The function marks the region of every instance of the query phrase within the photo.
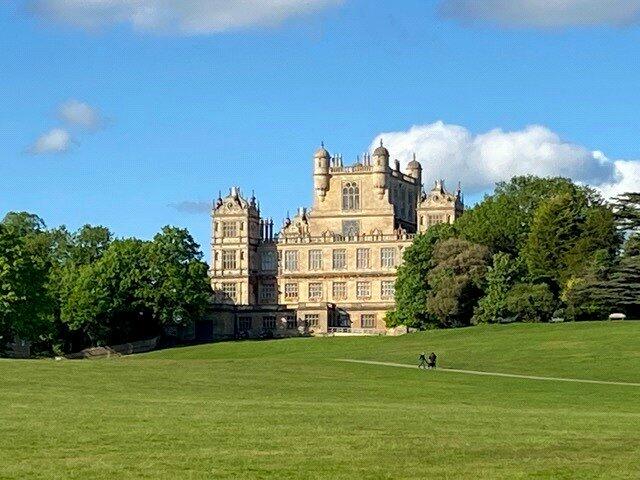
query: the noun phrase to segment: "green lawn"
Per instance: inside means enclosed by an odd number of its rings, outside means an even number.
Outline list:
[[[623,479],[640,478],[640,387],[570,383],[491,377],[336,362],[339,357],[414,364],[420,351],[438,352],[442,366],[511,373],[640,383],[640,322],[606,322],[574,324],[494,326],[422,333],[395,338],[326,338],[214,344],[97,361],[0,361],[0,478],[59,479],[117,478],[184,479],[325,478],[334,479],[581,478]]]

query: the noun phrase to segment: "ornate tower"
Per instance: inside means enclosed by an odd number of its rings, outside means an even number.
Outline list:
[[[314,186],[317,200],[323,202],[326,196],[327,191],[329,188],[330,172],[330,164],[331,158],[329,152],[324,147],[324,143],[322,143],[321,148],[314,154]]]
[[[238,187],[233,187],[226,198],[219,197],[212,212],[212,239],[212,264],[210,272],[211,284],[218,302],[223,303],[251,305],[257,303],[257,274],[260,266],[257,250],[263,236],[261,229],[260,213],[254,196],[248,200],[243,198]]]
[[[422,182],[422,167],[420,163],[416,160],[416,156],[414,152],[413,156],[413,160],[408,164],[407,169],[408,174],[413,178],[417,179],[417,184],[420,186]]]
[[[373,160],[372,164],[374,175],[374,191],[381,200],[384,196],[387,186],[387,175],[389,167],[389,151],[383,146],[382,139],[378,148],[376,148],[373,154]]]
[[[418,232],[423,233],[432,226],[441,223],[446,223],[453,224],[455,220],[463,214],[464,206],[461,189],[459,185],[455,194],[447,191],[444,185],[444,180],[437,180],[432,190],[428,193],[423,192],[417,208],[418,226]]]

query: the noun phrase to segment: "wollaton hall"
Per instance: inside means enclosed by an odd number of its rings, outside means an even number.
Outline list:
[[[460,188],[454,193],[446,192],[443,181],[437,181],[428,193],[422,189],[422,165],[414,158],[403,173],[397,160],[391,166],[389,152],[382,144],[371,154],[366,154],[352,165],[345,166],[340,155],[333,156],[322,146],[313,157],[314,186],[313,207],[309,210],[301,208],[293,218],[286,218],[279,232],[274,232],[274,221],[262,218],[256,198],[245,198],[237,187],[231,189],[228,196],[218,198],[212,211],[212,265],[209,273],[215,300],[209,318],[199,324],[200,336],[227,337],[289,336],[303,334],[378,334],[386,332],[385,315],[394,305],[396,270],[402,259],[404,249],[411,244],[416,234],[426,231],[432,225],[445,222],[452,223],[463,213],[464,205]]]

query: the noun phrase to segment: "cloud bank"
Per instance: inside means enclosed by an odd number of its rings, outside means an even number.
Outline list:
[[[33,155],[50,154],[59,154],[68,152],[71,148],[73,143],[77,143],[71,135],[70,131],[80,135],[80,131],[89,132],[95,131],[101,128],[105,125],[105,120],[99,109],[88,104],[75,99],[71,99],[57,107],[57,115],[59,119],[66,126],[53,128],[39,136],[33,144],[27,148],[27,152]]]
[[[477,135],[460,126],[437,122],[432,124],[415,126],[406,131],[381,133],[371,143],[371,149],[375,148],[382,139],[393,157],[399,159],[404,167],[411,160],[414,152],[423,167],[423,179],[426,184],[436,179],[447,179],[449,183],[461,181],[466,192],[477,193],[491,189],[496,182],[507,180],[516,175],[563,176],[600,189],[605,196],[612,196],[626,190],[638,190],[640,183],[640,161],[610,160],[602,152],[592,151],[583,146],[564,141],[558,134],[543,126],[530,126],[520,131],[508,132],[498,129]]]
[[[446,17],[466,22],[486,22],[508,27],[553,28],[575,26],[595,26],[600,25],[621,26],[637,23],[640,19],[640,0],[442,0],[440,4],[440,12]]]
[[[43,134],[27,149],[28,152],[34,155],[55,153],[56,154],[66,153],[71,147],[72,140],[68,131],[60,128],[54,128]]]
[[[321,9],[340,4],[343,0],[30,0],[30,9],[44,19],[88,29],[95,29],[116,24],[127,24],[140,31],[177,33],[187,35],[216,33],[255,26],[275,26],[290,18],[313,13]]]
[[[95,130],[103,127],[105,122],[104,118],[98,109],[86,103],[75,99],[72,99],[59,106],[58,111],[58,115],[61,120],[68,125],[82,128],[88,130]]]

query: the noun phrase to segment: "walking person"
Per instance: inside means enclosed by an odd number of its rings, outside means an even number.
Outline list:
[[[427,366],[429,369],[435,369],[436,367],[437,357],[435,353],[433,352],[429,355],[428,359]]]
[[[424,352],[419,355],[419,364],[418,368],[422,368],[424,369],[428,368],[428,362],[426,356],[426,355]]]

